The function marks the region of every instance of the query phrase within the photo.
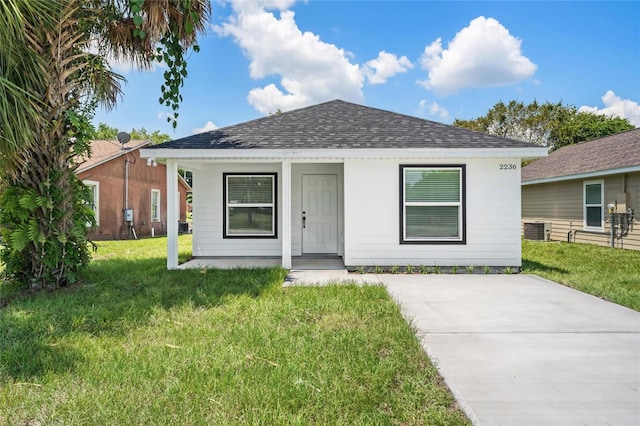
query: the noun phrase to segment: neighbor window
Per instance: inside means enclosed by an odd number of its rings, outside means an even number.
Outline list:
[[[465,165],[439,166],[412,166],[400,165],[401,192],[400,197],[401,210],[400,219],[401,244],[415,243],[419,244],[442,243],[465,244],[465,191],[464,187],[465,171]]]
[[[584,182],[584,228],[599,231],[604,231],[603,208],[603,180],[597,181],[588,181]]]
[[[276,238],[276,174],[233,174],[229,173],[224,175],[224,238],[241,237],[257,237]]]
[[[95,221],[95,226],[99,226],[99,182],[95,181],[87,180],[83,180],[83,184],[88,188],[90,192],[89,201],[91,207],[94,213]],[[88,223],[87,226],[91,226],[91,223]]]
[[[151,189],[151,222],[160,222],[161,218],[160,216],[161,202],[161,195],[160,190],[156,189]]]

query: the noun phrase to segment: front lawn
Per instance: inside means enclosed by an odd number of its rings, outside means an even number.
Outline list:
[[[382,287],[332,286],[324,288],[280,287],[286,272],[282,269],[165,271],[165,238],[149,240],[101,243],[82,284],[73,288],[14,299],[0,311],[0,424],[357,424],[385,424],[438,425],[469,424],[424,353],[412,331]],[[190,235],[180,236],[181,259],[189,255]]]
[[[537,275],[630,308],[640,312],[640,251],[617,249],[586,244],[558,242],[543,242],[523,240],[522,254],[523,258],[522,272]]]

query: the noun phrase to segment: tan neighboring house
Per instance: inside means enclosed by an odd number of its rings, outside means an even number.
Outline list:
[[[151,141],[133,140],[124,145],[112,140],[96,140],[91,143],[92,155],[82,163],[76,172],[83,183],[91,188],[93,196],[93,207],[97,224],[89,231],[89,238],[95,240],[126,239],[162,235],[167,234],[167,201],[166,166],[150,160],[140,158],[140,149],[150,145]],[[177,217],[180,231],[186,229],[186,214],[187,208],[186,195],[192,188],[178,175],[177,179],[178,205]]]
[[[522,227],[525,238],[578,242],[640,250],[640,128],[561,148],[533,162],[522,169]],[[612,216],[614,220],[613,235],[611,224]]]

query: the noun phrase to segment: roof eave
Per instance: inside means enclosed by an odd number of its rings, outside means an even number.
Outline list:
[[[150,140],[148,140],[143,143],[129,148],[123,149],[105,157],[97,162],[84,167],[81,165],[76,169],[75,173],[78,174],[82,173],[105,163],[114,159],[120,157],[126,153],[135,151],[151,144],[153,142]]]
[[[580,179],[587,179],[604,176],[626,173],[636,172],[640,172],[640,164],[627,167],[587,172],[568,175],[534,179],[520,182],[522,186],[546,183],[550,183],[569,180]]]
[[[192,189],[190,185],[188,183],[179,173],[178,176],[178,182],[184,186],[187,192],[192,191]]]
[[[400,148],[358,149],[176,149],[162,148],[140,149],[140,155],[144,158],[185,160],[225,160],[248,159],[345,159],[349,158],[358,159],[368,159],[391,158],[396,159],[419,158],[434,158],[438,159],[459,158],[516,158],[529,159],[543,157],[548,155],[546,147],[513,147],[511,148]]]

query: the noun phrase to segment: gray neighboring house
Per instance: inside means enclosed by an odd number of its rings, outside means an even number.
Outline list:
[[[181,168],[193,171],[193,255],[196,259],[234,257],[259,260],[274,258],[285,268],[291,268],[292,257],[340,257],[347,268],[378,265],[503,266],[519,267],[521,263],[520,212],[520,163],[523,158],[535,158],[546,155],[545,148],[366,106],[335,100],[183,138],[143,149],[141,155],[167,164],[168,194],[177,194],[175,187],[177,169]],[[167,268],[178,268],[176,217],[169,217]],[[177,197],[169,197],[169,215],[177,215]]]
[[[617,247],[640,250],[640,230],[638,226],[638,210],[640,206],[640,128],[561,148],[551,153],[547,157],[536,160],[522,169],[522,222],[525,234],[539,224],[547,223],[547,235],[552,240],[581,242],[602,245],[611,245],[611,225],[609,205],[615,214],[615,220],[613,244]]]

